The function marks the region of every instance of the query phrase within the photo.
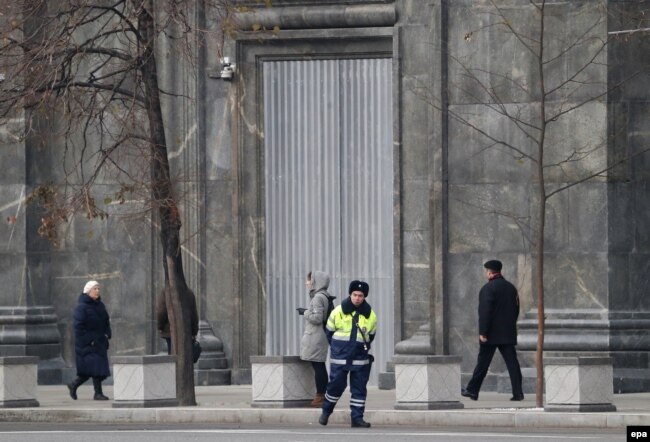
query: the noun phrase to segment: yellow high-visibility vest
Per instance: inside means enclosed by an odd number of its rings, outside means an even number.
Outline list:
[[[369,316],[359,315],[356,310],[348,314],[344,313],[340,305],[333,310],[328,319],[327,326],[328,331],[332,333],[331,340],[331,363],[344,363],[348,360],[357,361],[367,361],[369,345],[364,345],[364,334],[366,343],[373,341],[376,332],[377,324],[377,317],[372,309]],[[359,329],[363,331],[363,334],[353,326],[357,316]]]

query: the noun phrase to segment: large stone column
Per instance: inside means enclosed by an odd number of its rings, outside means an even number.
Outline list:
[[[195,367],[195,384],[200,385],[217,385],[230,384],[231,375],[223,349],[223,343],[211,325],[218,323],[212,308],[217,298],[225,293],[221,291],[227,284],[222,279],[214,280],[215,268],[213,257],[225,239],[215,226],[225,215],[220,211],[226,208],[221,206],[214,210],[215,200],[221,202],[227,192],[217,196],[210,182],[212,163],[206,140],[206,125],[212,129],[214,125],[222,123],[223,114],[211,121],[206,120],[206,107],[214,103],[213,97],[205,97],[207,74],[206,58],[210,50],[202,45],[193,46],[192,61],[168,40],[164,40],[158,47],[158,56],[163,62],[159,80],[162,88],[175,91],[179,96],[174,97],[162,96],[162,102],[168,121],[170,166],[173,172],[181,175],[177,186],[181,195],[183,221],[181,235],[183,239],[182,252],[184,271],[187,285],[195,292],[200,321],[199,337],[203,352]],[[164,281],[161,269],[161,245],[155,240],[152,265],[156,274],[154,284],[161,288]],[[199,4],[188,7],[187,13],[194,21],[194,29],[205,29],[206,18],[204,9]],[[208,231],[213,235],[214,241],[208,242]]]
[[[35,222],[25,205],[25,199],[29,191],[28,180],[28,163],[27,144],[24,139],[24,115],[20,113],[13,118],[7,118],[0,127],[0,161],[5,166],[0,177],[0,214],[2,221],[0,225],[0,285],[3,289],[0,298],[0,356],[38,356],[38,383],[57,384],[62,382],[64,364],[61,354],[61,342],[55,310],[50,304],[49,293],[43,278],[49,271],[49,256],[38,249],[44,244],[30,240],[36,229],[31,224]]]
[[[400,340],[395,347],[395,355],[442,355],[448,353],[447,327],[446,322],[445,275],[447,240],[447,211],[446,162],[447,132],[445,114],[440,111],[447,99],[442,86],[446,75],[445,51],[440,50],[446,43],[447,7],[444,1],[429,1],[424,9],[421,1],[404,0],[397,3],[400,20],[395,31],[394,58],[398,64],[400,81],[395,95],[400,123],[396,131],[400,140],[399,186],[401,198],[401,227],[396,243],[401,245],[396,272],[397,315],[401,317],[400,327],[395,332],[395,337]],[[385,372],[380,374],[379,388],[394,388],[394,366],[389,362]]]

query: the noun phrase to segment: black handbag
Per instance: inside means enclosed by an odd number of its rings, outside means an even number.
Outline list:
[[[194,340],[192,344],[192,353],[193,363],[195,363],[199,360],[202,350],[201,346],[198,340]]]

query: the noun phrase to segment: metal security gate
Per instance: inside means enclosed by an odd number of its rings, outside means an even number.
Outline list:
[[[309,299],[305,286],[305,277],[309,270],[323,270],[331,275],[330,292],[338,297],[337,306],[346,295],[349,281],[362,278],[370,283],[369,301],[379,318],[379,329],[373,349],[377,362],[370,381],[376,382],[376,375],[393,355],[393,228],[392,63],[390,59],[351,59],[345,60],[274,61],[263,64],[266,245],[266,286],[267,308],[266,349],[268,355],[298,355],[303,323],[295,308],[307,306]]]

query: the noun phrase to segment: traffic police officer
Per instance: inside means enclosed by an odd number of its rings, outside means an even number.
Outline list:
[[[350,390],[351,426],[367,428],[372,425],[363,419],[369,376],[373,358],[368,352],[376,332],[377,316],[365,299],[368,295],[369,285],[363,281],[355,280],[350,283],[349,290],[349,297],[333,310],[328,319],[326,330],[326,334],[331,347],[330,360],[330,379],[327,387],[319,423],[326,426],[329,418],[347,385],[348,372],[350,377]]]

